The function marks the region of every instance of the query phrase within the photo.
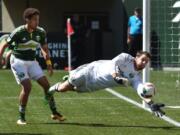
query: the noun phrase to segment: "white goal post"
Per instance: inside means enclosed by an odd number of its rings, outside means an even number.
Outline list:
[[[149,53],[150,49],[150,0],[143,0],[143,51],[148,51]],[[150,71],[150,64],[148,64],[146,68],[143,71],[143,82],[149,82],[150,75],[149,71],[150,73],[149,69]]]

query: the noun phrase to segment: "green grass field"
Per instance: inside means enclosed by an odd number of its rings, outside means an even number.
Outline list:
[[[52,121],[50,118],[50,111],[47,105],[44,104],[43,93],[40,87],[35,83],[37,82],[32,82],[33,85],[32,90],[27,108],[27,115],[26,117],[28,124],[24,126],[20,126],[16,125],[16,121],[18,117],[18,96],[20,91],[20,87],[16,83],[12,74],[10,70],[0,70],[0,117],[0,135],[173,135],[180,135],[180,128],[177,128],[170,124],[137,107],[122,100],[103,90],[98,91],[93,93],[85,93],[81,94],[69,92],[67,93],[56,93],[55,97],[57,104],[57,106],[66,117],[68,119],[64,122],[60,123],[56,121]],[[154,100],[158,102],[163,102],[169,105],[178,105],[180,102],[180,92],[179,88],[175,88],[176,78],[172,75],[176,76],[177,72],[166,73],[157,71],[153,71],[151,75],[151,81],[156,84],[158,91]],[[116,91],[130,98],[139,102],[141,101],[135,92],[130,88],[119,87],[117,88],[112,88]],[[180,121],[180,110],[176,109],[165,109],[168,116],[176,120],[176,121]],[[55,71],[54,76],[48,79],[53,84],[58,81],[60,81],[65,72],[61,71]]]

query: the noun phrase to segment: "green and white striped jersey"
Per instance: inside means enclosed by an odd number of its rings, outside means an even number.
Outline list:
[[[12,48],[14,48],[12,53],[13,53],[15,57],[25,60],[34,60],[35,58],[35,56],[36,48],[41,45],[41,46],[47,43],[46,38],[46,33],[44,29],[40,27],[37,27],[33,32],[29,33],[26,28],[25,25],[21,25],[23,26],[20,26],[13,31],[7,39],[7,43],[10,45],[12,45],[13,41],[14,43]]]

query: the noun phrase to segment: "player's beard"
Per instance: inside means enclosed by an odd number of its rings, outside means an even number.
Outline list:
[[[144,69],[145,66],[143,65],[138,65],[134,60],[134,66],[137,71]]]

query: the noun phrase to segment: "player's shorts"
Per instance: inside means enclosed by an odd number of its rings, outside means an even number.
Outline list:
[[[79,67],[74,70],[71,71],[69,76],[69,80],[68,78],[69,83],[73,85],[74,86],[76,91],[79,92],[89,92],[89,91],[86,86],[86,78],[88,66],[88,64],[84,64],[86,65],[83,65]]]
[[[17,58],[13,55],[12,54],[10,59],[11,69],[13,73],[18,84],[20,84],[23,80],[28,79],[38,80],[40,78],[44,76],[44,74],[38,62],[34,60],[35,61],[25,61]]]

